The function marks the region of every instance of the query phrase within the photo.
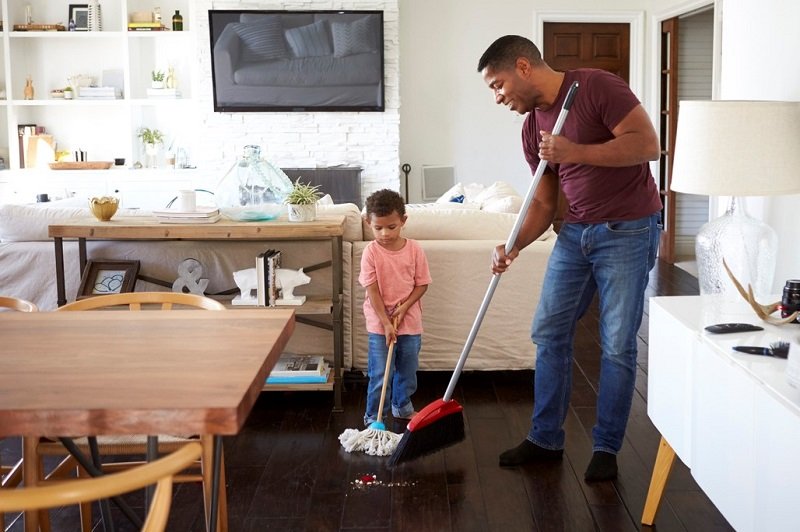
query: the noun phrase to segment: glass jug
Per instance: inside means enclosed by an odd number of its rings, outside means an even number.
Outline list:
[[[262,158],[260,146],[248,145],[244,147],[243,155],[219,182],[215,196],[218,207],[223,215],[233,220],[242,221],[252,221],[271,220],[279,216],[285,209],[282,203],[292,187],[292,183],[283,171]]]

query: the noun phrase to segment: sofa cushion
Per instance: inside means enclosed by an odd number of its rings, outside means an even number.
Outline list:
[[[331,45],[331,40],[328,25],[325,21],[319,21],[308,25],[290,29],[285,31],[285,36],[294,56],[299,58],[331,55],[333,51]]]
[[[507,239],[516,220],[516,214],[486,211],[458,205],[454,208],[444,204],[425,204],[420,206],[412,205],[406,205],[407,221],[403,229],[403,236],[417,240],[497,240],[498,243]],[[363,230],[364,240],[374,240],[373,233],[365,221]],[[538,240],[545,240],[550,238],[553,229],[548,229]]]
[[[48,226],[75,218],[87,218],[92,216],[88,207],[60,206],[47,206],[46,204],[24,205],[5,204],[0,206],[0,242],[37,241],[49,241]],[[136,209],[120,209],[115,216],[137,216],[150,214]]]
[[[283,28],[278,17],[272,18],[267,17],[258,23],[249,24],[233,23],[234,29],[241,39],[242,47],[242,61],[249,62],[279,59],[286,56],[286,51],[283,33]]]
[[[369,17],[365,17],[349,23],[331,22],[331,29],[333,44],[333,53],[335,57],[341,57],[354,54],[372,52],[376,51],[377,47],[374,41],[374,30],[371,25]]]

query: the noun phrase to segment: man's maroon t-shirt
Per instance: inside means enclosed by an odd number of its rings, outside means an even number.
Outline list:
[[[534,111],[527,116],[522,129],[523,151],[533,173],[540,162],[539,155],[540,131],[552,131],[568,90],[574,81],[578,81],[580,85],[560,134],[577,144],[601,144],[614,138],[612,131],[640,102],[621,78],[603,70],[591,69],[579,69],[566,72],[557,99],[548,111]],[[662,207],[657,187],[647,163],[626,167],[602,167],[580,164],[558,164],[548,163],[548,167],[557,175],[569,207],[564,216],[564,222],[597,223],[605,221],[638,219],[659,211]]]

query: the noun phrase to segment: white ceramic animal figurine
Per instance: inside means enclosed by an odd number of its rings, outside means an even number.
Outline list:
[[[292,293],[296,287],[302,285],[309,284],[311,279],[304,273],[302,267],[298,270],[284,269],[280,268],[276,270],[276,286],[281,289],[281,298],[276,301],[276,305],[302,305],[305,301],[307,296],[296,296]]]
[[[233,272],[234,281],[241,293],[239,296],[235,297],[232,302],[235,306],[237,304],[246,305],[253,305],[257,304],[257,289],[258,285],[257,280],[256,267]]]

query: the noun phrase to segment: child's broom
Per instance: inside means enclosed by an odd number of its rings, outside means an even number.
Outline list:
[[[439,450],[459,442],[465,438],[463,414],[463,407],[452,398],[455,387],[500,278],[500,274],[494,274],[491,280],[443,398],[430,403],[411,419],[403,435],[387,465],[393,466]],[[510,252],[515,242],[540,180],[547,165],[546,161],[540,160],[511,232],[505,245],[506,255]],[[579,84],[575,81],[570,88],[553,129],[552,135],[559,135],[570,108]]]
[[[391,371],[395,340],[392,340],[389,345],[377,417],[376,421],[370,424],[368,428],[362,431],[355,429],[346,429],[339,437],[340,442],[346,452],[362,451],[369,455],[384,456],[392,454],[401,438],[401,435],[388,431],[382,421],[383,411],[386,393]]]

